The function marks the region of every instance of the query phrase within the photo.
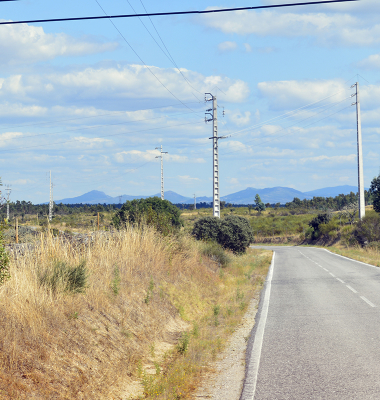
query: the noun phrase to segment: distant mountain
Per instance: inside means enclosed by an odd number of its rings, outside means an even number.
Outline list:
[[[225,196],[221,197],[221,200],[234,204],[251,204],[255,203],[255,197],[258,193],[263,203],[285,203],[291,201],[296,197],[300,198],[302,200],[306,198],[311,198],[311,197],[301,192],[291,188],[285,187],[277,187],[271,188],[259,189],[248,187],[247,189]]]
[[[303,193],[311,197],[335,197],[341,194],[349,194],[350,192],[357,193],[358,191],[358,187],[356,186],[342,185],[344,186],[328,187],[307,192]],[[369,188],[365,188],[366,191]]]
[[[296,197],[300,199],[310,199],[314,197],[334,197],[340,194],[349,194],[351,191],[357,193],[357,187],[353,186],[345,185],[343,186],[331,187],[319,189],[307,192],[303,192],[287,187],[279,187],[260,189],[249,187],[247,189],[221,197],[221,200],[234,204],[254,204],[256,194],[258,194],[264,203],[279,203],[283,204],[291,201]],[[103,192],[94,190],[80,196],[72,198],[68,198],[56,201],[57,204],[117,204],[124,203],[129,200],[151,197],[149,196],[134,196],[126,195],[114,197],[108,196]],[[193,204],[195,198],[189,197],[185,197],[173,191],[165,191],[165,198],[174,204]],[[204,196],[202,197],[197,197],[197,203],[204,202],[211,203],[213,198]],[[160,192],[154,195],[160,198]]]

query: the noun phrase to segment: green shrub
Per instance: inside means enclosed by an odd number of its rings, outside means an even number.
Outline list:
[[[195,222],[192,234],[197,240],[201,240],[212,241],[218,242],[218,238],[220,233],[221,225],[221,219],[214,217],[204,217]]]
[[[321,235],[322,233],[320,229],[321,225],[325,225],[329,223],[331,219],[330,215],[325,213],[323,214],[319,214],[309,222],[309,226],[313,229],[312,238],[313,239],[318,239]]]
[[[183,223],[180,217],[180,210],[170,202],[157,197],[153,197],[145,199],[136,199],[131,201],[127,201],[115,214],[112,219],[114,226],[119,229],[128,223],[140,225],[145,223],[154,227],[163,234],[166,235],[173,231],[173,229],[183,227]]]
[[[229,255],[227,254],[221,245],[216,242],[207,242],[206,244],[205,242],[203,249],[202,248],[202,253],[215,261],[220,264],[220,266],[224,268],[227,267],[231,260]]]
[[[218,241],[223,247],[232,251],[235,253],[244,253],[249,246],[253,241],[253,233],[248,220],[246,218],[234,215],[229,215],[222,221],[220,234],[218,238]]]
[[[229,215],[222,220],[215,217],[206,217],[199,220],[195,223],[192,233],[198,240],[216,241],[218,243],[224,248],[232,251],[235,253],[244,253],[246,250],[253,241],[253,233],[249,222],[246,218],[235,215]]]
[[[87,279],[87,273],[86,262],[82,261],[79,265],[72,267],[61,261],[57,261],[54,265],[52,269],[47,269],[38,275],[40,284],[49,288],[54,292],[61,291],[75,293],[82,293],[85,291]]]
[[[362,246],[372,242],[376,242],[380,241],[380,215],[373,213],[366,215],[363,219],[358,222],[352,233],[354,237]]]

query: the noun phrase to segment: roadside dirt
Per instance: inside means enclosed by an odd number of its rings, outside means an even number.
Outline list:
[[[245,374],[245,361],[246,349],[249,337],[255,322],[255,318],[257,311],[259,299],[259,293],[250,303],[248,309],[239,326],[231,337],[224,351],[218,356],[216,361],[208,369],[213,371],[204,375],[202,379],[203,383],[193,395],[193,399],[234,400],[239,400]]]

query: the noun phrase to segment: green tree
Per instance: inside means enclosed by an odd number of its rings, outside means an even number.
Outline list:
[[[372,198],[373,206],[374,210],[378,213],[380,213],[380,173],[379,176],[375,177],[372,181],[370,187],[369,192]]]
[[[266,209],[265,204],[262,202],[260,197],[259,194],[256,194],[255,199],[255,205],[256,205],[255,209],[260,213]]]

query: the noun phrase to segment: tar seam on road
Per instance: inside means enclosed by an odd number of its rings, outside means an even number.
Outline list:
[[[274,251],[271,264],[265,286],[265,290],[264,294],[261,298],[258,312],[256,318],[256,322],[252,331],[247,348],[246,363],[246,373],[242,392],[239,400],[253,400],[255,395],[258,374],[262,347],[266,322],[268,314],[271,287],[271,283],[273,276],[275,253]]]

